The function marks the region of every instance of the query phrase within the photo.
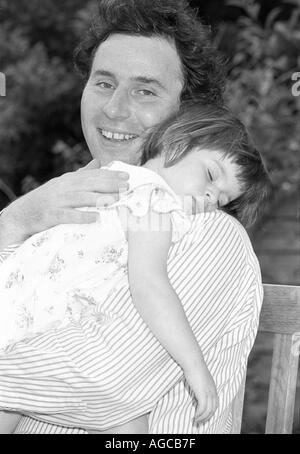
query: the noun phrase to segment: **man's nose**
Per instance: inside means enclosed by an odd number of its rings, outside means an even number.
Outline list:
[[[107,101],[103,107],[103,111],[109,119],[124,119],[128,118],[130,114],[129,101],[128,96],[125,90],[120,89],[116,89]]]

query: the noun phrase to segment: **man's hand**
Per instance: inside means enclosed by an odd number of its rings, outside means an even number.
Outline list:
[[[111,203],[118,199],[120,190],[124,190],[127,185],[128,173],[100,169],[97,161],[93,160],[85,167],[75,172],[70,172],[53,179],[18,199],[9,205],[0,216],[0,250],[11,244],[21,242],[34,234],[59,224],[80,223],[88,223],[95,222],[97,218],[97,213],[80,211],[76,208],[87,207],[94,207]]]

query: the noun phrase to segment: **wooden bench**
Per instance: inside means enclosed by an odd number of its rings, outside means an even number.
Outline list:
[[[300,286],[272,285],[264,284],[264,299],[260,318],[259,331],[266,332],[274,334],[271,376],[269,391],[267,416],[265,434],[287,434],[292,433],[296,392],[300,345]],[[232,434],[238,434],[241,430],[243,408],[245,387],[245,378],[233,405],[233,421]]]

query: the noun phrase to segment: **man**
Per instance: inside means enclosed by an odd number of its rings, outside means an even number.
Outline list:
[[[126,185],[126,176],[98,169],[97,160],[103,165],[116,159],[135,164],[139,163],[141,145],[146,131],[178,110],[182,99],[194,99],[200,102],[221,102],[223,81],[217,57],[209,44],[206,30],[195,18],[193,13],[183,0],[132,0],[125,2],[118,0],[102,0],[100,4],[100,15],[76,53],[77,65],[87,80],[83,93],[81,106],[83,131],[94,161],[83,171],[64,175],[51,181],[13,203],[0,216],[0,248],[5,256],[19,243],[35,233],[60,223],[84,223],[96,221],[96,215],[75,210],[83,206],[95,206],[101,193],[113,195]],[[192,250],[179,250],[176,260],[169,264],[170,278],[181,300],[199,340],[207,362],[217,384],[220,400],[219,409],[212,419],[199,427],[193,425],[194,405],[185,383],[171,369],[167,378],[165,370],[152,386],[158,386],[168,380],[170,387],[153,408],[149,416],[149,428],[139,427],[133,422],[124,426],[123,432],[178,433],[221,433],[229,430],[231,404],[245,372],[247,358],[255,337],[262,298],[259,268],[245,231],[236,221],[220,212],[204,214],[199,231]],[[92,390],[88,380],[83,390],[74,390],[72,411],[78,407],[77,418],[70,414],[59,416],[59,411],[67,404],[52,395],[52,412],[48,413],[43,405],[37,410],[42,420],[53,423],[49,424],[25,418],[18,426],[17,433],[47,432],[52,433],[81,433],[90,428],[85,422],[91,403]],[[96,365],[98,359],[95,341],[87,331],[85,349]],[[121,302],[130,297],[129,288],[123,285],[111,297]],[[85,375],[88,361],[79,346],[78,356],[82,369],[77,373]],[[8,356],[5,366],[19,367],[23,358],[12,355]],[[14,390],[8,394],[0,384],[0,399],[4,394],[13,408]],[[68,384],[68,365],[62,375]],[[147,341],[141,334],[141,345],[148,346]],[[66,385],[65,393],[72,392]],[[68,430],[62,426],[78,428]]]

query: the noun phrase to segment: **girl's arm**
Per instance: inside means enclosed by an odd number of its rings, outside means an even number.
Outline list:
[[[127,229],[128,239],[128,263],[130,288],[134,304],[144,320],[162,345],[186,373],[203,366],[203,358],[200,348],[189,324],[181,303],[169,280],[167,272],[167,259],[171,241],[172,228],[169,214],[159,214],[150,211],[146,217],[137,219],[130,216]],[[164,227],[159,229],[159,225]]]

